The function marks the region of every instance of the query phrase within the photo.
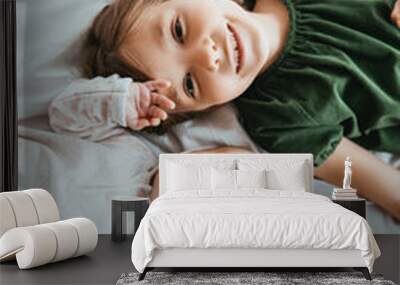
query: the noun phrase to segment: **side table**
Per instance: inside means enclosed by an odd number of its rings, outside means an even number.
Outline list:
[[[348,200],[332,199],[333,202],[342,206],[343,207],[356,213],[365,219],[366,217],[366,200],[361,198],[354,198],[356,199]]]
[[[135,216],[135,220],[134,224],[135,228],[134,233],[135,234],[139,226],[140,222],[144,216],[148,208],[149,204],[149,198],[130,196],[117,196],[112,199],[112,233],[111,237],[113,241],[119,242],[124,240],[127,236],[123,232],[124,225],[123,224],[123,213],[129,211],[133,211]]]

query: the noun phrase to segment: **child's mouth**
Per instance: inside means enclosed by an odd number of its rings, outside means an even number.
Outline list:
[[[238,33],[234,28],[234,27],[229,24],[226,26],[228,27],[229,39],[231,43],[232,50],[234,61],[236,65],[235,71],[238,75],[242,67],[243,63],[243,48],[240,37]]]

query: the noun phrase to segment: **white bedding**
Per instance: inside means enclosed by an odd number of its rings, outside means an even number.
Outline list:
[[[18,136],[19,181],[19,189],[40,188],[48,190],[57,201],[62,219],[67,219],[78,216],[87,217],[94,221],[100,234],[111,234],[111,200],[113,196],[126,195],[135,195],[139,190],[151,190],[150,182],[151,177],[158,168],[158,154],[163,153],[178,153],[195,149],[210,148],[225,145],[233,145],[256,150],[254,145],[241,127],[231,106],[227,105],[190,121],[185,122],[174,127],[166,134],[161,136],[145,133],[126,133],[112,138],[102,143],[95,143],[70,136],[53,133],[49,128],[47,115],[19,122]]]
[[[371,273],[374,261],[381,254],[366,220],[354,213],[335,204],[325,197],[311,193],[291,191],[274,191],[249,189],[237,192],[228,196],[199,196],[196,191],[186,191],[184,195],[174,192],[165,194],[152,203],[141,223],[132,243],[132,261],[136,269],[141,273],[152,258],[155,249],[176,248],[246,248],[335,249],[358,249]]]

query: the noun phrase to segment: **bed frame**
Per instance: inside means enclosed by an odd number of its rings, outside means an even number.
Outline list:
[[[152,260],[145,269],[139,276],[139,280],[143,280],[147,272],[157,268],[163,268],[191,269],[211,271],[215,269],[220,269],[238,271],[254,271],[254,269],[261,271],[274,269],[288,271],[301,268],[303,270],[311,269],[321,271],[324,269],[352,268],[357,271],[361,271],[367,280],[372,279],[359,250],[330,250],[308,249],[239,249],[235,248],[229,249],[188,249],[172,248],[174,249],[156,250]]]
[[[349,267],[362,272],[367,281],[372,279],[359,250],[299,249],[263,249],[233,248],[215,249],[171,248],[169,249],[156,250],[152,260],[145,269],[139,276],[139,280],[143,280],[147,272],[151,270],[163,268],[192,269],[197,268],[205,269],[208,271],[224,268],[230,271],[252,271],[255,269],[283,269],[289,271],[297,268],[323,271],[322,269],[333,269]],[[195,154],[162,154],[160,157],[160,194],[164,193],[167,179],[166,172],[166,161],[177,160],[209,160],[230,159],[235,160],[239,158],[258,158],[275,160],[288,159],[296,161],[305,161],[308,166],[309,172],[307,191],[313,192],[313,158],[311,154]]]

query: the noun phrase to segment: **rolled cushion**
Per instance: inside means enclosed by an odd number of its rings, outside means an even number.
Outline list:
[[[78,246],[74,255],[76,257],[87,253],[95,249],[98,239],[98,233],[97,228],[94,223],[90,220],[85,218],[73,218],[75,219],[66,220],[65,223],[71,224],[75,229],[78,234],[79,241]]]
[[[61,246],[57,246],[56,254],[50,262],[55,262],[73,257],[77,251],[79,242],[78,232],[68,223],[64,221],[58,221],[60,222],[45,224],[44,226],[49,228],[56,238],[57,242]]]
[[[1,215],[0,224],[0,237],[9,230],[15,227],[22,227],[31,226],[39,224],[58,221],[60,217],[58,208],[55,201],[49,192],[42,189],[31,189],[31,190],[8,192],[0,193],[0,211]]]
[[[93,222],[84,218],[76,218],[68,220],[45,224],[25,227],[20,227],[9,230],[0,238],[0,262],[12,259],[16,257],[18,265],[20,269],[27,269],[77,256],[83,255],[95,249],[97,242],[97,228]]]
[[[0,195],[0,237],[8,230],[16,227],[16,220],[10,203],[8,199],[1,195],[1,192]]]
[[[28,195],[22,191],[17,191],[13,192],[4,192],[0,194],[7,199],[11,206],[17,227],[22,227],[35,225],[39,223],[38,218],[35,207],[32,200],[29,195]]]
[[[41,189],[32,189],[28,190],[21,191],[29,195],[32,200],[36,210],[38,216],[39,224],[41,224],[59,221],[60,217],[59,211],[56,203],[54,199],[50,193],[45,190]]]

